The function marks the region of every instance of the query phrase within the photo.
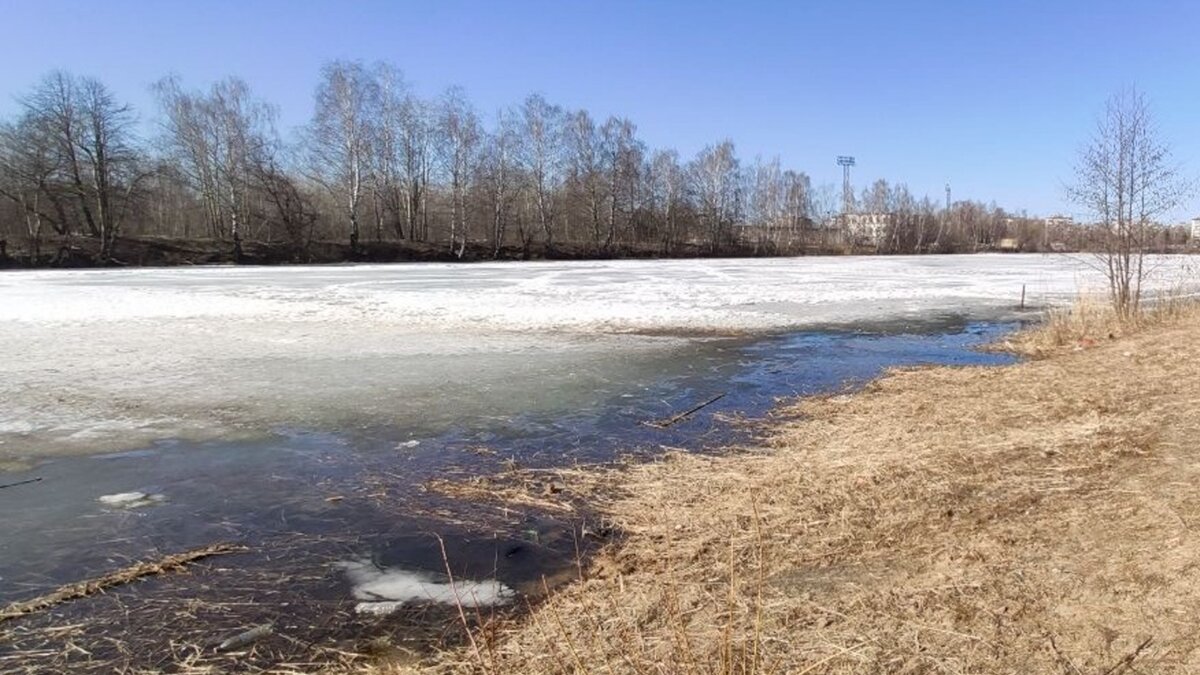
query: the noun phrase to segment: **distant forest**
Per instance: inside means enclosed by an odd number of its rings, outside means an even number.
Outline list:
[[[97,79],[54,71],[18,98],[19,114],[0,123],[0,261],[47,264],[177,262],[570,257],[756,255],[851,252],[903,253],[1088,247],[1087,230],[1066,222],[1047,232],[1045,221],[974,201],[944,202],[912,195],[904,184],[878,180],[847,200],[839,185],[813,186],[805,172],[782,168],[778,159],[743,161],[730,140],[717,141],[689,159],[670,149],[652,149],[639,139],[635,122],[619,116],[597,121],[586,110],[570,111],[532,94],[519,105],[485,117],[457,87],[432,100],[417,97],[398,69],[386,64],[334,61],[322,68],[310,122],[287,139],[277,130],[277,108],[255,96],[244,81],[231,77],[200,91],[171,76],[152,86],[159,106],[148,117],[155,131],[144,137],[134,110]],[[1184,242],[1185,232],[1163,229],[1161,246]]]

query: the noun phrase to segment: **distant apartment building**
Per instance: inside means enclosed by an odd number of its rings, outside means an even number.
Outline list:
[[[1190,237],[1193,243],[1200,242],[1200,216],[1190,219]]]
[[[1075,222],[1072,216],[1055,215],[1044,219],[1044,225],[1049,229],[1068,227],[1073,226]]]
[[[895,218],[894,214],[878,212],[870,213],[852,213],[843,215],[843,224],[846,235],[851,242],[873,246],[878,246],[888,234],[889,228],[893,225]]]

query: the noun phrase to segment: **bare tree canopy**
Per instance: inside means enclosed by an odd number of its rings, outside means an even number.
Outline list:
[[[349,240],[352,249],[357,247],[360,238],[359,217],[362,196],[370,174],[375,140],[381,112],[381,98],[378,78],[359,62],[334,61],[323,68],[315,96],[315,112],[306,140],[311,176],[328,190],[335,200],[339,202],[349,224]]]
[[[1076,181],[1070,191],[1073,201],[1093,214],[1101,245],[1097,257],[1110,285],[1111,302],[1118,314],[1128,318],[1137,314],[1141,301],[1143,283],[1148,273],[1144,257],[1155,235],[1155,220],[1178,207],[1190,187],[1171,158],[1170,148],[1162,138],[1143,93],[1131,88],[1110,97],[1089,144],[1082,150],[1076,169]]]
[[[275,112],[270,106],[253,98],[246,83],[234,77],[215,83],[208,93],[183,91],[176,78],[165,78],[154,86],[163,111],[164,149],[203,201],[211,235],[219,239],[228,235],[237,251],[252,208],[252,196],[267,167],[275,166],[278,143],[275,138],[274,124]]]
[[[31,93],[19,99],[23,112],[21,121],[7,129],[7,160],[4,164],[10,171],[6,183],[23,186],[6,193],[20,204],[27,221],[30,217],[39,224],[30,231],[40,232],[40,221],[47,220],[56,223],[55,229],[63,233],[81,231],[100,240],[102,259],[107,257],[134,203],[134,194],[144,177],[132,130],[134,118],[131,108],[118,102],[106,86],[96,79],[55,72],[42,80]],[[50,211],[44,210],[41,195],[46,195]]]
[[[1161,223],[1179,202],[1177,174],[1155,132],[1141,94],[1132,91],[1115,98],[1080,166],[1080,181],[1071,194],[1103,227],[1061,219],[1043,220],[978,201],[947,202],[911,193],[905,183],[880,179],[851,190],[848,213],[838,185],[813,183],[807,174],[768,156],[745,162],[728,139],[709,145],[689,159],[670,149],[647,147],[632,119],[563,108],[537,93],[501,110],[478,111],[459,87],[425,99],[395,65],[342,60],[326,63],[320,72],[310,122],[286,137],[276,130],[277,110],[234,76],[191,90],[175,77],[165,77],[151,87],[159,106],[143,139],[132,110],[97,80],[54,71],[19,98],[19,114],[0,122],[0,240],[13,240],[30,264],[47,264],[88,241],[109,261],[118,238],[158,237],[203,240],[241,260],[244,248],[285,251],[286,259],[309,259],[315,249],[352,259],[394,259],[394,252],[427,258],[580,257],[631,255],[791,255],[807,253],[913,253],[1000,250],[1099,250],[1114,282],[1114,301],[1136,307],[1143,270],[1137,251],[1176,249],[1189,240],[1190,232]]]

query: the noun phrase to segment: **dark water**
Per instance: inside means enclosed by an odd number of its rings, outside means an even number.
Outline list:
[[[1010,363],[1013,357],[974,349],[1015,328],[1013,324],[972,323],[948,317],[923,325],[874,326],[857,331],[811,331],[756,338],[709,340],[678,355],[667,376],[645,384],[597,392],[595,407],[509,419],[472,420],[435,438],[410,439],[404,429],[359,429],[337,432],[282,430],[266,441],[231,443],[162,443],[136,452],[49,461],[28,471],[3,475],[3,484],[41,477],[39,482],[0,490],[0,603],[30,597],[64,583],[99,574],[128,562],[218,542],[241,542],[252,548],[195,573],[145,582],[120,591],[126,615],[157,622],[148,598],[206,597],[223,607],[241,607],[206,618],[204,630],[234,631],[261,620],[276,621],[313,640],[380,628],[380,621],[354,617],[346,582],[328,563],[368,557],[383,565],[442,573],[448,565],[459,578],[493,578],[532,595],[543,577],[569,571],[581,547],[580,520],[587,516],[507,512],[451,499],[425,488],[431,479],[494,473],[512,466],[538,468],[611,461],[620,454],[651,456],[667,446],[703,451],[750,439],[752,427],[727,422],[731,416],[754,418],[764,415],[779,398],[826,392],[860,384],[892,366],[923,364],[984,365]],[[166,495],[163,504],[134,510],[103,508],[97,496],[134,490]],[[719,395],[723,398],[665,430],[642,423],[664,419]],[[111,610],[109,599],[74,602],[64,615],[97,615]],[[412,617],[386,620],[393,635]],[[32,638],[20,648],[35,649],[41,644]]]

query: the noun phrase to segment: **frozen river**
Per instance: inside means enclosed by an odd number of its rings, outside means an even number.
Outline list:
[[[55,670],[64,624],[87,653],[110,653],[113,635],[145,637],[133,664],[150,668],[173,649],[153,627],[170,624],[170,639],[196,643],[270,621],[282,635],[258,656],[260,667],[312,656],[307,645],[381,635],[419,643],[425,629],[441,635],[443,617],[427,609],[380,619],[354,611],[370,588],[402,589],[394,599],[438,600],[436,576],[451,565],[458,580],[521,595],[538,595],[545,577],[569,578],[588,514],[490,507],[438,494],[431,486],[443,478],[465,480],[517,466],[538,469],[661,453],[663,447],[718,448],[745,431],[722,420],[763,415],[778,398],[832,390],[873,377],[888,366],[924,363],[995,364],[1011,357],[973,350],[1049,305],[1069,303],[1078,293],[1103,287],[1101,278],[1080,261],[1060,256],[975,256],[249,268],[227,267],[0,273],[0,509],[0,603],[27,597],[137,560],[230,540],[251,550],[184,575],[164,575],[31,617],[0,637],[30,655],[29,670]],[[1160,260],[1159,287],[1178,286],[1190,263],[1183,257]],[[718,402],[667,430],[644,426],[719,396]],[[143,508],[130,510],[99,500],[131,491],[154,496]],[[163,615],[177,598],[179,606],[227,608],[201,617]],[[84,672],[85,657],[73,657],[70,670]],[[220,669],[242,670],[244,663],[219,662]],[[1018,310],[1023,286],[1030,309]]]
[[[578,409],[623,388],[641,386],[684,366],[679,357],[708,337],[929,319],[948,314],[986,321],[1011,317],[1023,291],[1030,306],[1067,303],[1080,292],[1102,288],[1102,278],[1082,260],[1059,255],[975,255],[958,256],[511,263],[457,265],[425,264],[312,267],[238,267],[10,272],[0,276],[0,467],[21,467],[44,455],[125,450],[163,439],[246,438],[278,428],[339,429],[380,425],[403,427],[416,436],[438,433],[465,420],[499,419],[530,412]],[[1179,257],[1163,259],[1156,284],[1176,285],[1190,263]]]

